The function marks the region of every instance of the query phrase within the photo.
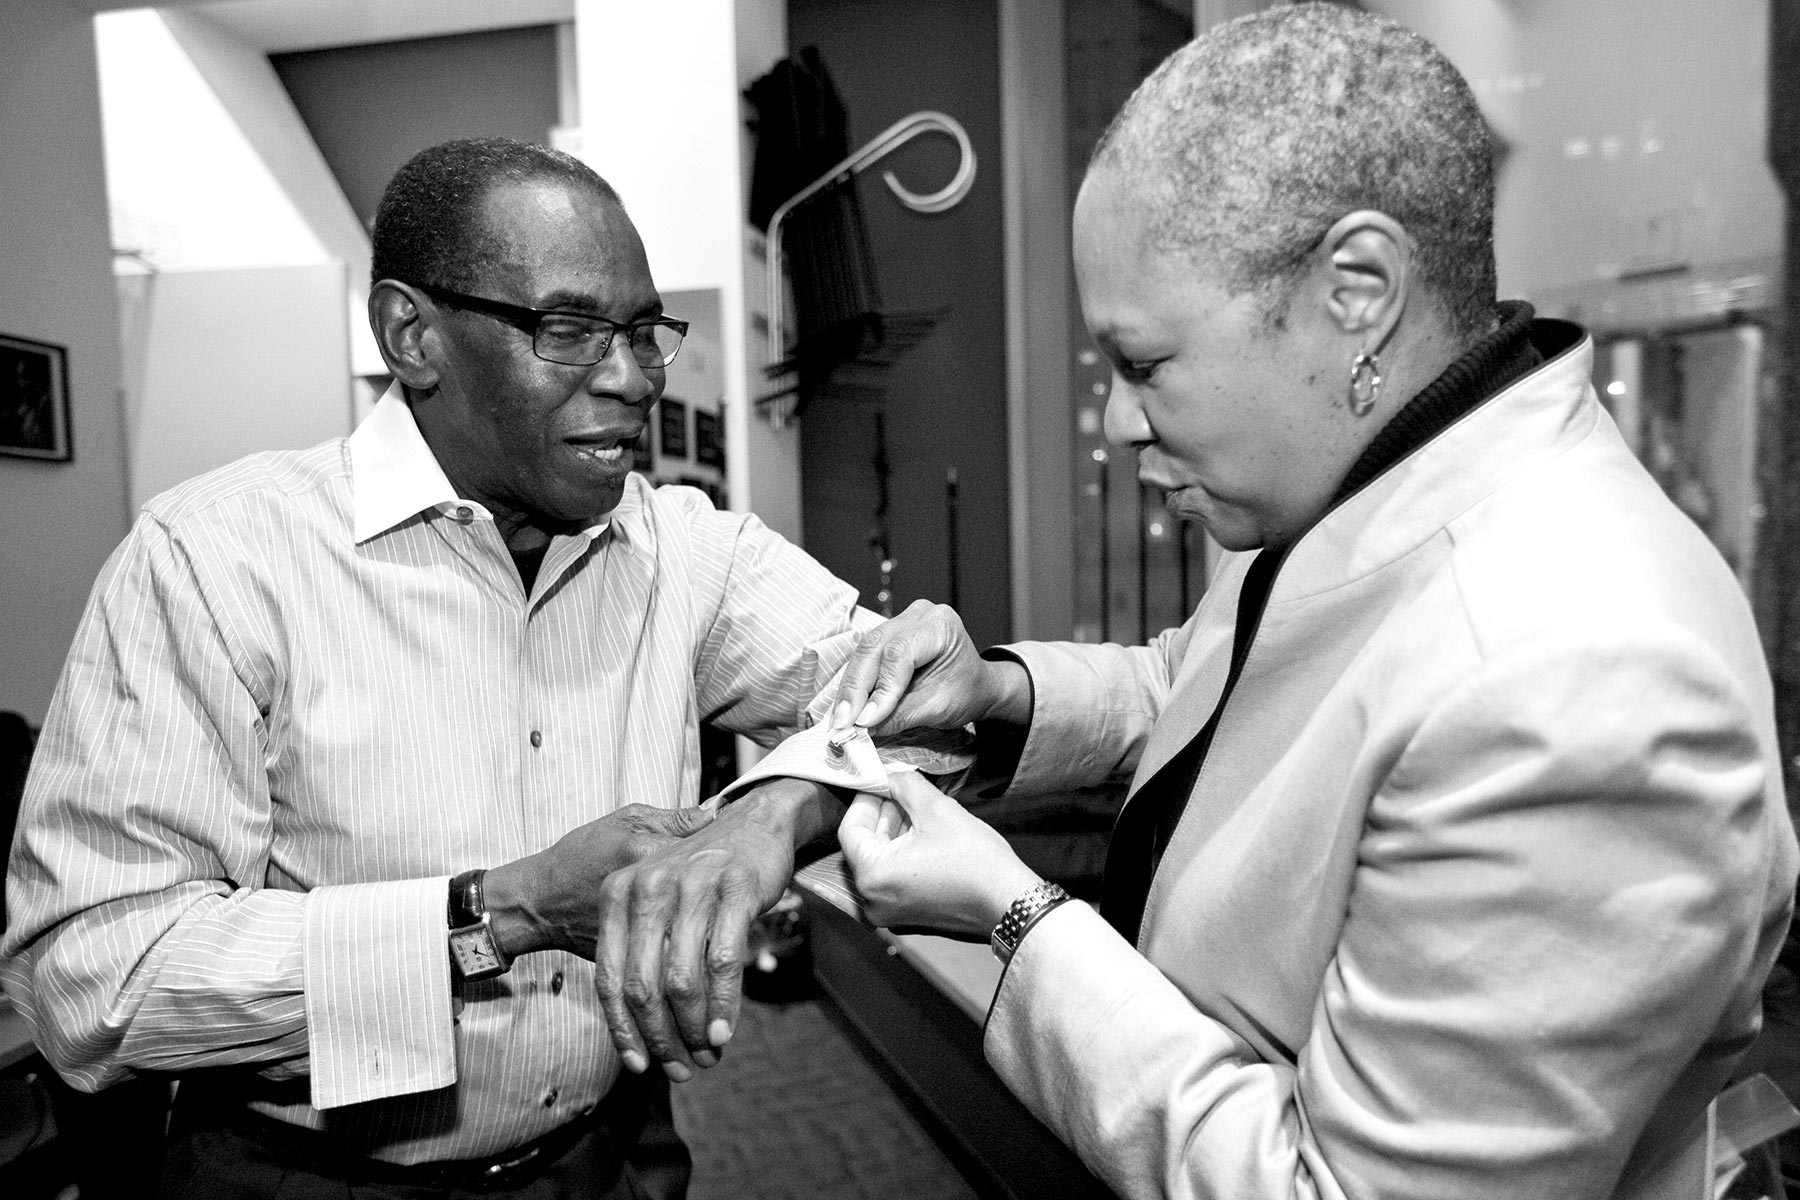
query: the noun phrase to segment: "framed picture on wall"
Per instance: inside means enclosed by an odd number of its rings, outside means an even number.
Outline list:
[[[717,411],[695,408],[694,420],[695,462],[722,470],[726,467],[722,425]]]
[[[64,462],[73,458],[65,346],[0,334],[0,455]]]
[[[665,397],[660,402],[659,449],[662,457],[683,460],[688,458],[687,425],[688,406],[681,401]]]

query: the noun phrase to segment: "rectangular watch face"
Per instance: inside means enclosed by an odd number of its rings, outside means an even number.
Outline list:
[[[453,959],[460,973],[467,979],[480,978],[500,973],[504,968],[489,930],[484,926],[452,931],[448,939]]]

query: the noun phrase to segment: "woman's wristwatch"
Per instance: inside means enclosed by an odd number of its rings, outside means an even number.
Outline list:
[[[476,981],[498,976],[510,970],[511,961],[494,935],[482,888],[485,869],[464,871],[452,879],[449,886],[448,908],[449,944],[452,960],[464,981]]]
[[[1072,898],[1063,888],[1054,883],[1040,882],[1022,896],[1012,902],[990,935],[990,944],[994,954],[1003,965],[1008,963],[1025,935],[1048,912]]]

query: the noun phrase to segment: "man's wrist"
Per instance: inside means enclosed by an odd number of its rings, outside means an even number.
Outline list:
[[[461,872],[449,881],[447,915],[449,946],[452,962],[465,980],[472,982],[505,974],[511,967],[511,956],[496,934],[486,902],[483,885],[486,869],[476,868]]]
[[[811,780],[786,776],[766,779],[726,805],[719,819],[731,818],[766,830],[773,837],[796,849],[815,841],[834,831],[847,809],[847,804],[833,789]]]
[[[488,870],[483,881],[483,891],[495,936],[515,959],[521,954],[545,948],[549,944],[542,934],[542,923],[535,919],[528,898],[529,859],[511,862]]]

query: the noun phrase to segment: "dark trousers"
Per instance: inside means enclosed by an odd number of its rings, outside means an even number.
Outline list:
[[[642,1076],[624,1075],[595,1112],[548,1136],[525,1162],[486,1170],[481,1163],[428,1163],[407,1167],[342,1153],[329,1134],[289,1126],[261,1116],[215,1088],[183,1084],[177,1093],[161,1181],[160,1200],[236,1200],[253,1197],[287,1200],[467,1200],[511,1196],[530,1200],[684,1200],[692,1161],[673,1124],[667,1079],[654,1070]]]

